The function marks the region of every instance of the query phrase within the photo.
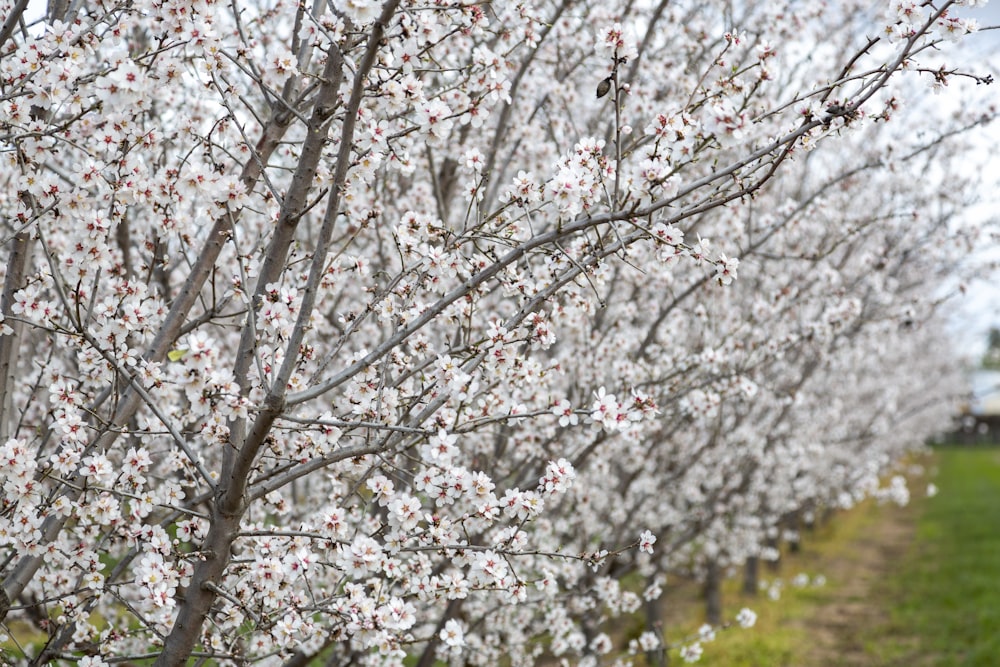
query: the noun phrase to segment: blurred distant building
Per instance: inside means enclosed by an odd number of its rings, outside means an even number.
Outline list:
[[[957,442],[965,444],[991,443],[1000,445],[1000,370],[988,369],[980,369],[973,372],[971,376],[972,391],[969,402],[964,408],[954,438]]]

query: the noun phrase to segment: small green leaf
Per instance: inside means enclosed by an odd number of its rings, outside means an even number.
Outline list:
[[[189,351],[189,349],[185,348],[183,349],[178,349],[172,350],[167,353],[167,356],[170,361],[175,362],[179,361],[185,357]]]

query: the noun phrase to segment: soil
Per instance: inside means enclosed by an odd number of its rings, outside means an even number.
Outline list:
[[[924,653],[918,638],[891,620],[888,614],[900,592],[889,580],[913,555],[919,506],[916,502],[904,507],[888,504],[878,506],[870,501],[844,514],[836,513],[815,529],[803,528],[801,548],[792,553],[784,549],[781,564],[774,568],[762,562],[759,576],[762,581],[777,578],[789,584],[796,572],[825,576],[826,584],[816,591],[818,597],[815,604],[805,605],[807,615],[786,617],[782,621],[801,631],[806,641],[796,640],[795,653],[779,663],[761,664],[757,667],[774,667],[778,664],[790,667],[933,667],[938,664],[934,657]],[[677,575],[672,578],[660,611],[663,628],[690,627],[692,618],[700,618],[704,612],[700,585]],[[724,611],[730,614],[743,604],[754,609],[754,601],[764,601],[760,593],[755,599],[738,593],[732,583],[724,597]],[[729,574],[742,582],[742,569]]]
[[[869,521],[841,552],[814,554],[816,572],[824,573],[828,581],[828,602],[817,609],[816,617],[803,620],[810,640],[810,650],[802,664],[818,667],[887,667],[884,661],[872,647],[879,642],[879,632],[890,627],[887,610],[892,598],[885,579],[903,562],[913,544],[917,513],[912,505],[905,507],[886,505],[872,512]],[[892,632],[892,642],[896,647],[912,645],[913,651],[903,664],[911,666],[919,664],[917,638],[899,636],[897,627]]]

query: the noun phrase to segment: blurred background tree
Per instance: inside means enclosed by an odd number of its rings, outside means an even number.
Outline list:
[[[981,360],[981,367],[985,369],[996,370],[1000,370],[1000,328],[993,326],[988,333],[988,341],[987,348]]]

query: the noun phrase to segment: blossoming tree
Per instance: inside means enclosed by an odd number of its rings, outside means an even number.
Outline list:
[[[591,2],[262,1],[166,0],[96,3],[49,2],[47,19],[28,26],[24,0],[7,0],[0,35],[0,135],[4,252],[0,348],[1,616],[10,632],[5,645],[34,662],[185,664],[190,657],[228,663],[431,664],[533,663],[542,655],[596,664],[664,648],[654,609],[669,571],[735,565],[773,552],[769,542],[788,514],[906,490],[878,481],[893,460],[938,425],[954,387],[940,344],[939,293],[927,286],[952,270],[976,232],[952,224],[967,175],[953,165],[955,145],[982,117],[944,119],[921,135],[897,119],[901,87],[975,77],[938,65],[931,50],[972,30],[949,2],[892,1],[876,16],[863,3]],[[628,643],[609,621],[646,603],[650,630]]]

